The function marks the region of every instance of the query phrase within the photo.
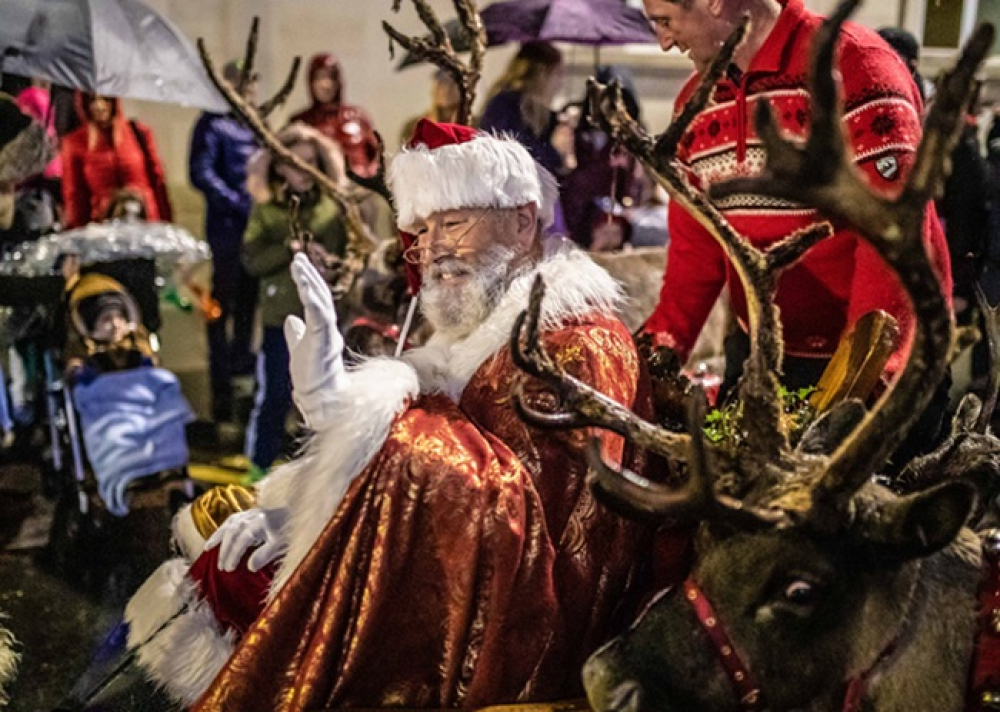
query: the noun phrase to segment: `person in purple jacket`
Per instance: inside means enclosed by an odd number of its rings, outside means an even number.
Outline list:
[[[573,127],[563,127],[551,106],[563,83],[565,70],[561,53],[552,43],[538,41],[523,44],[501,77],[492,87],[478,125],[484,131],[511,135],[529,150],[535,160],[557,177],[564,175],[575,166],[572,154]]]
[[[241,266],[240,253],[251,205],[246,186],[248,160],[257,149],[253,133],[232,115],[205,112],[199,117],[192,136],[189,163],[189,180],[206,198],[205,234],[211,248],[213,264],[212,297],[220,305],[221,315],[207,324],[213,422],[229,422],[233,416],[233,377],[252,374],[255,362],[251,349],[254,315],[257,302],[258,282]],[[240,70],[238,62],[228,62],[224,69],[224,77],[233,84],[237,81]],[[256,79],[245,86],[243,97],[252,103],[256,92]]]

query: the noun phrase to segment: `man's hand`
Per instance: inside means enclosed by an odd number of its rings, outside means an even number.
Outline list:
[[[225,521],[206,542],[206,550],[219,545],[218,569],[228,572],[235,571],[246,552],[256,546],[257,550],[248,558],[248,567],[251,572],[256,572],[277,558],[281,551],[280,538],[280,531],[287,517],[287,512],[283,509],[270,509],[255,508],[230,515]]]
[[[286,318],[284,331],[290,354],[290,370],[293,389],[293,399],[304,417],[307,427],[316,430],[326,425],[333,412],[334,393],[348,380],[343,361],[344,342],[337,326],[337,319],[330,290],[326,282],[305,254],[299,253],[293,259],[291,273],[304,308],[305,322],[294,315]]]

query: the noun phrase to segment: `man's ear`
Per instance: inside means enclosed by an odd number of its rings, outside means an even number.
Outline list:
[[[524,237],[530,240],[534,238],[537,229],[538,215],[538,206],[534,203],[530,203],[516,208],[517,232],[519,237]]]

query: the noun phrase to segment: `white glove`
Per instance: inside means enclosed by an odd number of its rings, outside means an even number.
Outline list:
[[[293,399],[310,429],[317,430],[328,424],[334,413],[334,393],[346,383],[347,375],[343,360],[344,341],[337,327],[337,318],[329,287],[305,254],[299,253],[292,259],[291,274],[304,308],[305,322],[295,316],[286,317],[284,331],[290,354],[290,372],[293,390]]]
[[[248,558],[248,567],[251,572],[256,572],[277,558],[281,552],[280,531],[287,517],[287,510],[280,508],[272,509],[255,508],[230,515],[206,542],[205,548],[210,549],[219,545],[218,569],[227,572],[235,571],[247,550],[255,546],[259,548]]]

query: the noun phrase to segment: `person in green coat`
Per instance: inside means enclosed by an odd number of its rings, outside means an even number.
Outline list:
[[[283,163],[272,160],[271,152],[264,150],[252,157],[248,170],[248,190],[254,202],[244,237],[242,259],[247,272],[260,280],[260,305],[263,329],[263,338],[257,364],[257,393],[247,432],[246,453],[251,462],[250,481],[262,478],[282,450],[287,416],[292,403],[292,392],[289,371],[289,353],[283,330],[285,318],[289,315],[302,316],[303,309],[289,271],[294,253],[304,250],[322,273],[331,259],[344,256],[348,238],[344,215],[337,203],[319,189],[312,177]],[[300,123],[293,123],[278,133],[279,140],[301,159],[315,166],[342,185],[345,181],[344,158],[337,145],[312,128]],[[297,202],[296,231],[293,231],[292,212]]]

